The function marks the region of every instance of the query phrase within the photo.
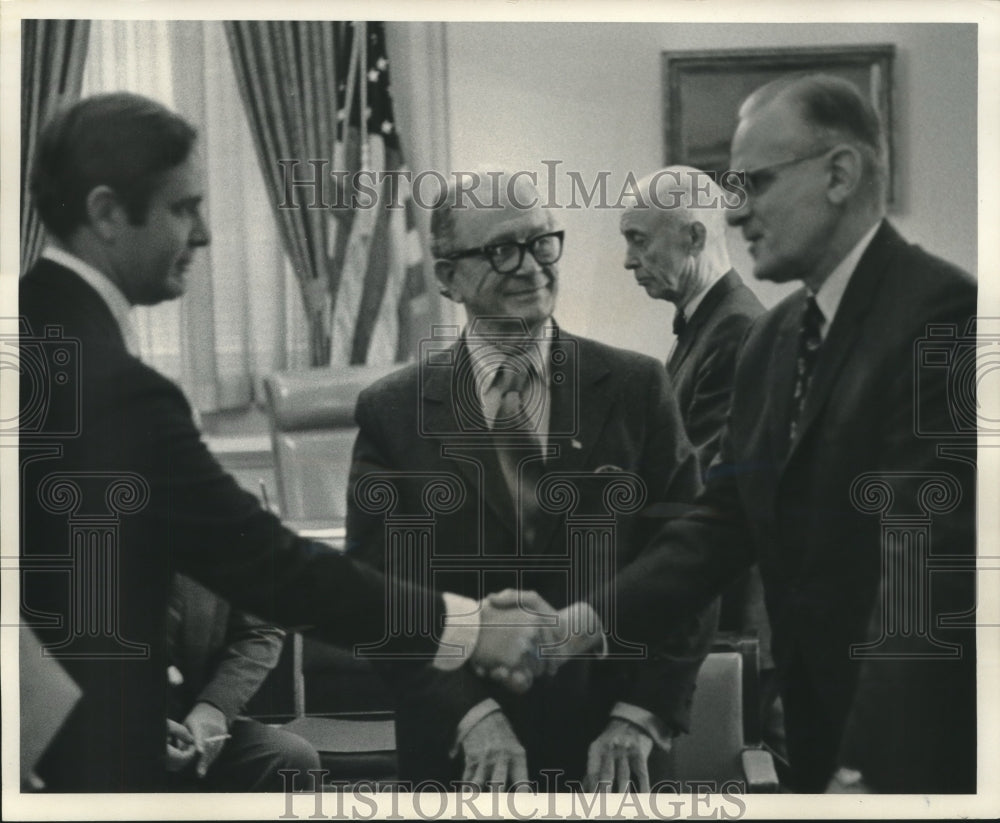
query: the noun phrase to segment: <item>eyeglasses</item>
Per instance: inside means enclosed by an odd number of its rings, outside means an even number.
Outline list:
[[[778,169],[790,167],[806,161],[820,158],[832,152],[836,147],[830,147],[806,156],[795,158],[752,170],[744,170],[744,190],[750,196],[757,196],[765,192],[774,181],[775,173]]]
[[[485,257],[497,274],[510,274],[518,270],[522,264],[526,251],[540,264],[545,265],[557,262],[562,254],[564,231],[560,230],[536,236],[523,242],[513,241],[504,241],[486,245],[482,247],[455,252],[448,255],[442,259],[453,260],[477,256]]]

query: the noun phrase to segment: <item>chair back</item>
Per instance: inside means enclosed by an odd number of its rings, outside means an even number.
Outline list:
[[[703,663],[697,678],[690,719],[690,733],[675,738],[672,749],[665,759],[663,771],[667,779],[685,783],[691,781],[714,781],[718,787],[728,781],[744,779],[744,753],[760,745],[759,699],[759,645],[757,637],[721,634],[713,642],[712,650]]]
[[[353,446],[357,431],[354,415],[355,404],[361,391],[373,382],[399,368],[398,363],[385,366],[345,366],[272,373],[264,381],[278,489],[278,500],[283,518],[297,520],[343,521],[346,515],[346,490]]]

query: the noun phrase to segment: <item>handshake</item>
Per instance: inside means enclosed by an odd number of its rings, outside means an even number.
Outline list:
[[[520,694],[528,691],[537,677],[554,674],[562,664],[573,657],[602,654],[604,646],[603,628],[599,617],[589,604],[580,601],[557,611],[535,592],[509,589],[491,594],[479,602],[479,635],[469,661],[476,673],[503,685],[511,691]]]

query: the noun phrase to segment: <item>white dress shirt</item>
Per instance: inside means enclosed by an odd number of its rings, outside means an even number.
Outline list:
[[[882,221],[877,221],[862,237],[834,269],[813,296],[823,316],[823,321],[820,327],[820,338],[824,341],[852,276],[860,259],[872,240]]]

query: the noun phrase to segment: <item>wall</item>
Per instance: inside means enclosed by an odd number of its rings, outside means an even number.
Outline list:
[[[897,46],[894,93],[897,200],[890,215],[906,237],[975,272],[977,231],[976,166],[976,29],[972,25],[889,24],[783,25],[446,23],[445,32],[451,169],[473,169],[488,162],[543,171],[542,160],[560,160],[560,186],[566,170],[577,170],[585,181],[592,181],[600,170],[609,170],[613,199],[630,169],[639,176],[660,167],[663,161],[661,52],[689,49],[893,43]],[[662,357],[670,349],[672,306],[646,297],[622,266],[623,248],[618,231],[618,210],[564,210],[560,215],[567,232],[558,318],[567,329]],[[734,265],[749,277],[751,266],[740,237],[729,238]],[[765,283],[750,283],[770,306],[786,291]]]

